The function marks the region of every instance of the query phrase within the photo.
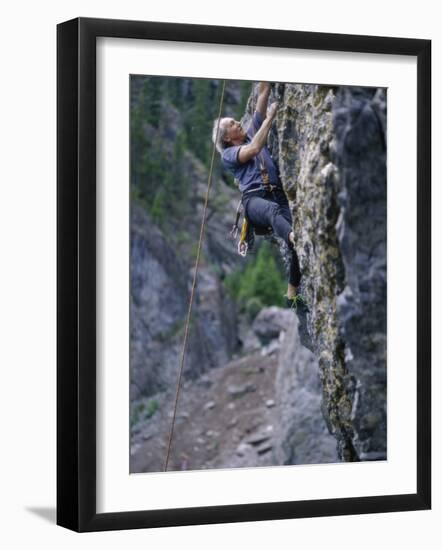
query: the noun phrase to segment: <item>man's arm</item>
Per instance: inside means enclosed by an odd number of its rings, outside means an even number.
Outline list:
[[[266,144],[268,135],[273,121],[276,115],[278,105],[276,102],[271,105],[264,121],[259,129],[254,136],[251,142],[247,145],[241,146],[238,155],[238,159],[240,163],[245,163],[257,155]]]
[[[258,100],[257,98],[256,111],[262,116],[263,120],[266,116],[268,101],[270,93],[271,87],[269,82],[260,82],[259,87]]]

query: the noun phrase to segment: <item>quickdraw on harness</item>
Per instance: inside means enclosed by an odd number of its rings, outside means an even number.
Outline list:
[[[264,236],[268,236],[272,235],[273,231],[271,227],[264,228],[262,229],[252,225],[246,216],[244,207],[242,201],[245,195],[263,191],[273,192],[277,187],[269,183],[268,185],[263,185],[259,188],[244,192],[241,199],[238,203],[235,217],[235,221],[230,232],[231,237],[235,240],[239,234],[239,238],[237,248],[239,254],[244,257],[246,256],[248,251],[252,250],[255,238],[255,234]],[[239,231],[239,226],[241,215],[243,215],[240,234]]]
[[[238,252],[241,256],[246,257],[247,251],[252,249],[254,241],[254,232],[252,227],[245,215],[242,222],[240,235],[237,248]],[[241,199],[238,204],[236,212],[235,221],[232,228],[230,234],[233,239],[236,240],[239,230],[239,224],[240,218],[242,213],[244,213],[244,208]]]

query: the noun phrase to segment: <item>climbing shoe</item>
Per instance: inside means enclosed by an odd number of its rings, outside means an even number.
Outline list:
[[[301,294],[297,294],[292,298],[285,295],[284,296],[286,300],[286,307],[296,310],[298,312],[308,312],[309,310],[305,299]]]

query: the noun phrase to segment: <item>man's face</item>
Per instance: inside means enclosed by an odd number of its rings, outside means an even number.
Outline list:
[[[241,142],[245,141],[246,133],[239,122],[232,118],[227,117],[222,120],[222,126],[226,129],[225,141],[230,144],[230,143]]]

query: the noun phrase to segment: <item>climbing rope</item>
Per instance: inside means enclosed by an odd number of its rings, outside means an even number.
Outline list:
[[[174,409],[169,436],[166,458],[163,471],[167,471],[173,434],[175,425],[176,415],[185,356],[187,345],[190,321],[198,271],[201,250],[205,227],[208,202],[210,192],[216,148],[215,144],[217,143],[219,131],[219,125],[224,98],[225,84],[225,80],[223,80],[220,102],[219,106],[218,121],[215,140],[213,146],[206,193],[199,239],[195,264],[194,273],[187,316],[185,327],[184,337],[177,385],[174,405]]]

